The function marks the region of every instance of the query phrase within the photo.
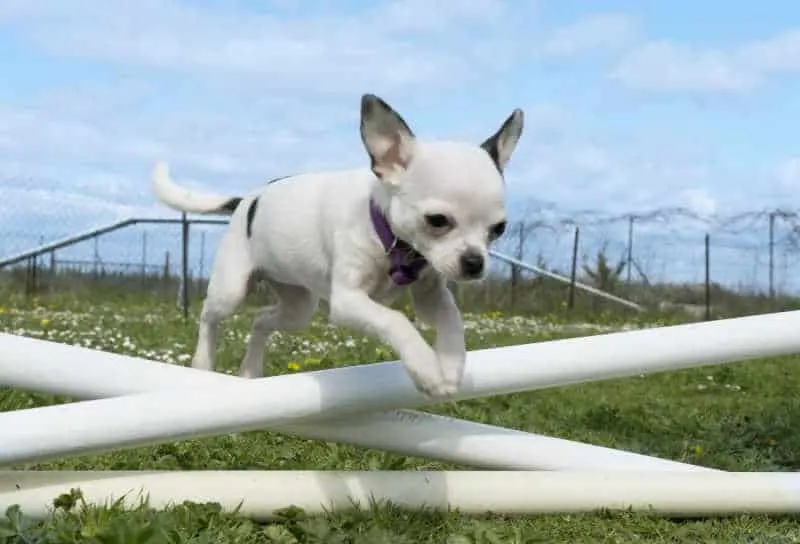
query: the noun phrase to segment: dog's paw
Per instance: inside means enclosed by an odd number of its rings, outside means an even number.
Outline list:
[[[443,372],[445,368],[438,354],[426,344],[422,343],[413,353],[407,353],[403,361],[407,371],[416,389],[429,398],[442,399],[453,395],[458,389],[458,382],[461,372],[456,369],[454,379],[450,379]],[[463,363],[454,365],[463,367]]]
[[[239,369],[238,374],[239,378],[252,379],[258,379],[264,377],[263,372],[258,369],[244,366]]]
[[[423,377],[417,374],[412,373],[411,377],[416,389],[429,398],[436,399],[441,399],[449,397],[456,393],[458,389],[458,383],[451,382],[445,379],[437,372],[432,376],[427,376]]]
[[[446,384],[451,388],[458,388],[463,378],[465,368],[466,354],[464,353],[457,356],[440,357],[440,366],[443,379]]]
[[[209,371],[214,371],[214,363],[206,357],[199,355],[195,355],[191,362],[191,367],[196,370]]]
[[[431,398],[444,399],[451,397],[457,393],[459,389],[459,384],[452,382],[444,381],[436,387],[429,395]]]
[[[406,369],[416,389],[428,397],[440,396],[445,382],[442,376],[434,353],[431,351],[424,357],[415,357],[412,362],[405,362]]]
[[[238,375],[240,378],[251,379],[258,379],[265,376],[264,365],[260,359],[252,359],[245,358],[241,364],[238,371]]]
[[[415,385],[416,389],[429,398],[434,399],[444,399],[449,397],[456,393],[458,389],[458,385],[442,381],[434,384],[424,383],[419,383],[415,381]]]

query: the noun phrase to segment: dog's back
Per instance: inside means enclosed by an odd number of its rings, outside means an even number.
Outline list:
[[[324,297],[328,294],[330,282],[330,269],[333,252],[334,236],[346,236],[351,229],[363,229],[372,182],[371,173],[368,169],[359,169],[291,176],[267,185],[256,194],[247,197],[238,207],[234,220],[246,226],[250,220],[250,237],[251,257],[256,268],[264,271],[267,276],[282,283],[305,286]],[[248,218],[247,210],[254,200],[255,212]]]

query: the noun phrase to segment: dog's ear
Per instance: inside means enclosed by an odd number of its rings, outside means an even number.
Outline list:
[[[503,172],[513,152],[522,133],[524,121],[523,111],[520,109],[515,109],[498,130],[498,131],[482,143],[481,146],[490,156],[501,173]]]
[[[372,170],[381,179],[388,179],[393,172],[406,169],[412,157],[415,140],[415,136],[402,117],[395,111],[382,99],[372,94],[363,94],[360,111],[361,117],[360,126],[361,138],[370,157]]]

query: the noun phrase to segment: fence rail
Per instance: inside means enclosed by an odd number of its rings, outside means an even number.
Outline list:
[[[574,274],[571,278],[568,278],[534,265],[522,261],[496,251],[489,251],[492,256],[511,265],[526,269],[536,274],[542,275],[563,283],[569,284],[572,289],[577,288],[619,304],[638,311],[643,311],[644,309],[641,305],[588,285],[576,281]]]
[[[0,259],[0,269],[49,254],[53,252],[91,239],[95,239],[106,234],[138,224],[182,224],[185,230],[189,224],[227,224],[226,220],[202,219],[189,219],[185,217],[180,219],[158,218],[132,218],[89,230],[57,241],[42,245],[6,258]]]

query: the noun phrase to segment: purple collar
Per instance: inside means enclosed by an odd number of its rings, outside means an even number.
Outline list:
[[[416,280],[420,272],[427,264],[426,259],[406,242],[397,238],[394,234],[386,218],[374,200],[370,199],[370,214],[374,229],[380,240],[390,260],[390,267],[389,274],[396,285],[408,285]]]

